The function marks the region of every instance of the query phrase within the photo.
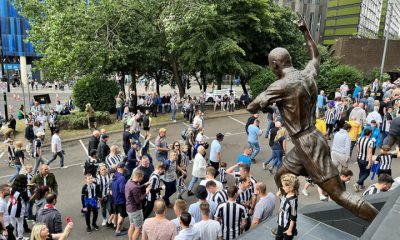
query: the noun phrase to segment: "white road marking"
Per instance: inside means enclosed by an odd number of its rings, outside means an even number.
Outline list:
[[[149,142],[151,146],[155,147],[155,144],[150,141]],[[144,140],[145,138],[141,133],[140,135]]]
[[[72,167],[79,166],[83,167],[82,163],[75,163],[77,164],[73,164],[66,166],[64,166],[64,170],[65,169]],[[13,174],[10,175],[0,176],[0,179],[8,178],[12,176]],[[54,167],[54,168],[50,166],[50,170],[63,169],[60,167]]]
[[[180,122],[187,127],[189,127],[189,125],[184,122]]]
[[[6,152],[2,152],[0,155],[0,160],[2,158],[5,153]]]
[[[86,147],[82,141],[83,140],[79,140],[79,141],[81,144],[84,150],[86,155],[89,156],[88,151]]]
[[[229,118],[245,126],[246,124],[243,122],[237,119],[230,116],[228,116]]]

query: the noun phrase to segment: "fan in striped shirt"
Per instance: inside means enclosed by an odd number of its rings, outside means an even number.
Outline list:
[[[359,138],[357,141],[357,148],[359,152],[357,157],[357,161],[359,166],[360,173],[359,176],[359,180],[354,184],[354,188],[356,192],[360,191],[360,190],[364,189],[364,182],[368,177],[370,173],[370,169],[372,165],[372,158],[373,152],[375,148],[375,142],[371,137],[372,132],[371,129],[365,129],[364,132],[364,137]]]
[[[252,207],[251,202],[253,194],[250,188],[251,183],[251,179],[249,175],[244,175],[239,178],[239,186],[237,202],[246,207],[246,209],[250,210],[251,211],[253,210],[254,204]]]
[[[236,203],[238,188],[235,186],[230,186],[227,191],[228,193],[228,201],[219,205],[217,209],[214,217],[220,222],[222,227],[223,239],[228,240],[237,239],[244,229],[246,225],[248,216],[247,215],[245,207],[238,203]]]
[[[222,203],[224,203],[228,201],[228,194],[226,189],[222,189],[222,190],[216,192],[212,198],[211,200],[214,202],[218,205]],[[207,190],[209,190],[208,187]]]
[[[106,166],[104,164],[100,165],[100,174],[98,174],[96,178],[97,186],[98,184],[100,191],[99,198],[102,211],[101,212],[103,220],[102,222],[102,226],[105,226],[107,223],[107,211],[109,211],[108,206],[108,204],[110,200],[110,187],[111,183],[110,178],[107,172]],[[108,225],[112,225],[109,222]]]
[[[367,189],[363,194],[363,196],[376,194],[381,192],[385,192],[389,190],[391,187],[394,181],[392,177],[387,174],[381,174],[378,179],[378,183],[374,184],[367,188]]]
[[[380,176],[382,174],[387,174],[391,176],[392,163],[392,159],[395,158],[400,158],[400,151],[398,147],[397,148],[397,155],[389,152],[390,151],[390,147],[388,145],[384,145],[381,149],[381,154],[377,156],[375,164],[376,163],[377,165],[378,161],[380,164],[378,172],[378,176]]]
[[[333,107],[328,106],[328,109],[325,114],[325,121],[327,126],[328,132],[328,138],[332,133],[335,121],[335,109],[331,108]]]
[[[110,153],[106,158],[105,162],[108,170],[109,170],[112,168],[116,168],[119,162],[123,161],[123,159],[119,152],[119,148],[117,146],[113,145],[110,149]]]
[[[164,171],[166,166],[162,163],[157,166],[157,167],[154,172],[150,175],[149,181],[150,182],[146,183],[150,189],[149,192],[146,197],[146,206],[143,213],[145,219],[150,215],[152,211],[154,206],[154,202],[160,197],[161,185],[161,181],[160,176]]]

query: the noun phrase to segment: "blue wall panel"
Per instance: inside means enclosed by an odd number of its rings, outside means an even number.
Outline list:
[[[0,0],[0,17],[1,31],[0,33],[3,45],[2,47],[5,56],[38,56],[35,52],[31,43],[25,43],[24,40],[27,36],[26,30],[30,28],[27,20],[20,16],[17,11],[11,3],[13,1],[7,0]]]

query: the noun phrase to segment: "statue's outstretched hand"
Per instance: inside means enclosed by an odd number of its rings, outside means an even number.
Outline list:
[[[256,99],[252,101],[247,107],[247,111],[253,114],[257,113],[261,107],[258,100]]]
[[[297,18],[298,18],[295,22],[295,23],[302,32],[303,32],[308,30],[307,27],[306,23],[304,19],[301,15],[300,13],[296,12]]]

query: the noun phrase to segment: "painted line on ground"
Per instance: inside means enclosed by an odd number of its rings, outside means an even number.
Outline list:
[[[2,152],[0,155],[0,160],[2,158],[5,153],[6,152]]]
[[[243,122],[237,119],[230,116],[227,117],[245,126],[246,124]]]
[[[149,142],[151,146],[155,147],[155,144],[150,141]],[[140,135],[144,140],[145,138],[141,133]]]
[[[88,150],[81,139],[79,141],[81,144],[84,150],[86,155],[89,156],[88,151]]]

